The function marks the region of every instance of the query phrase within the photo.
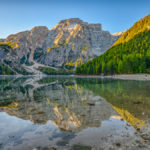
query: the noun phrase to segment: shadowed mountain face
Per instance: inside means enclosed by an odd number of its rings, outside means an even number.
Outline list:
[[[112,45],[120,36],[116,35],[112,35],[107,31],[102,30],[101,24],[89,24],[77,18],[71,18],[73,19],[68,19],[60,21],[55,27],[50,30],[44,26],[39,26],[35,27],[31,30],[22,32],[12,35],[8,36],[5,40],[1,40],[0,45],[0,58],[3,60],[0,62],[13,68],[22,74],[20,67],[22,66],[26,71],[30,72],[35,73],[35,70],[30,66],[35,65],[34,68],[38,68],[39,64],[42,64],[39,66],[47,66],[73,68],[91,59],[104,53],[107,49],[111,47]],[[15,65],[18,61],[19,66]],[[13,52],[13,57],[11,56]]]
[[[149,101],[150,101],[149,89],[150,83],[142,81],[123,81],[119,80],[97,79],[62,77],[47,77],[43,78],[34,76],[36,77],[31,77],[17,78],[11,77],[0,78],[0,133],[1,131],[0,140],[4,149],[12,148],[16,150],[23,149],[31,149],[36,148],[42,150],[46,145],[46,148],[56,147],[60,149],[64,148],[69,149],[75,149],[74,147],[91,149],[91,147],[97,149],[103,148],[104,149],[108,149],[113,146],[114,149],[118,149],[115,143],[119,141],[121,144],[123,150],[127,148],[132,149],[137,148],[138,150],[140,141],[145,140],[148,145],[144,145],[148,150],[149,146],[150,113],[149,109],[150,105]]]

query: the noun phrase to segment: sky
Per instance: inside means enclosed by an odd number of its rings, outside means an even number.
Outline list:
[[[150,13],[150,0],[0,0],[0,38],[6,38],[8,35],[23,31],[32,29],[35,26],[46,26],[50,29],[56,25],[59,21],[63,19],[74,18],[79,18],[86,22],[93,23],[101,23],[103,30],[106,30],[112,33],[124,31],[131,27],[134,23],[143,17]]]

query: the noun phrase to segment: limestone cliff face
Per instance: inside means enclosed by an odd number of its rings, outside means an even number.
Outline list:
[[[7,45],[3,44],[5,45],[0,45],[0,66],[2,63],[5,67],[6,66],[16,74],[18,74],[18,72],[22,72],[24,69],[20,64],[20,60],[18,56],[17,55],[16,51],[13,50],[10,46],[6,44]]]
[[[32,30],[28,31],[21,32],[13,35],[8,36],[5,41],[7,43],[9,42],[13,44],[14,43],[16,44],[17,48],[15,46],[17,54],[19,58],[25,57],[25,60],[30,62],[31,64],[33,57],[31,59],[31,55],[32,57],[34,52],[34,50],[38,47],[42,47],[43,42],[44,42],[49,30],[48,29],[47,27],[41,26],[37,26],[39,27],[34,27]]]
[[[75,67],[95,57],[100,55],[106,51],[120,36],[112,35],[107,31],[103,31],[101,25],[102,24],[89,24],[86,22],[84,22],[78,18],[71,18],[73,19],[68,19],[60,21],[55,27],[50,30],[44,26],[40,26],[36,27],[29,31],[22,32],[12,35],[8,36],[5,40],[2,40],[2,42],[11,44],[15,50],[16,58],[20,59],[20,63],[26,65],[32,65],[36,63],[45,65],[49,66],[60,67],[70,66]]]
[[[89,24],[77,18],[72,18],[74,19],[63,20],[58,23],[53,29],[49,31],[48,36],[44,44],[45,48],[44,49],[47,54],[42,56],[40,60],[39,58],[38,61],[44,64],[48,65],[50,64],[56,66],[60,66],[69,64],[71,62],[72,65],[78,66],[78,65],[83,63],[96,56],[100,55],[106,51],[118,38],[118,36],[112,36],[109,32],[105,31],[102,30],[101,25],[102,24]]]

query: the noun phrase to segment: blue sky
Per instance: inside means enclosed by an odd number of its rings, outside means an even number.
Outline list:
[[[29,30],[35,26],[43,25],[48,27],[49,29],[56,25],[60,20],[70,18],[80,18],[85,21],[91,23],[101,23],[104,30],[108,30],[112,33],[126,30],[133,25],[133,23],[137,21],[141,18],[149,14],[150,12],[150,0],[0,0],[0,38],[4,38],[11,34],[26,30]]]

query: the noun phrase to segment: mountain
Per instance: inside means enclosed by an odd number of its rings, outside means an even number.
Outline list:
[[[125,32],[117,32],[115,33],[111,34],[115,36],[120,36]]]
[[[137,35],[143,33],[145,31],[150,30],[150,13],[149,15],[144,17],[144,18],[141,19],[133,25],[130,29],[125,32],[124,33],[114,44],[114,45],[118,45],[118,44],[127,42],[129,41]]]
[[[3,63],[7,69],[13,68],[14,72],[22,73],[23,72],[27,73],[28,72],[37,74],[41,72],[34,70],[40,67],[50,67],[48,66],[54,67],[69,68],[74,68],[86,62],[91,59],[104,53],[107,49],[111,47],[114,42],[119,38],[119,36],[113,35],[108,32],[102,30],[101,24],[89,24],[86,22],[84,22],[78,18],[72,18],[70,19],[62,20],[53,28],[49,30],[46,26],[39,26],[35,27],[31,30],[22,32],[9,36],[5,39],[0,39],[0,52],[1,64]]]
[[[113,45],[109,50],[102,55],[82,65],[76,69],[76,73],[79,74],[118,74],[129,73],[127,74],[136,73],[150,73],[150,22],[150,15],[148,15],[137,22],[128,30],[122,34],[122,35]]]

